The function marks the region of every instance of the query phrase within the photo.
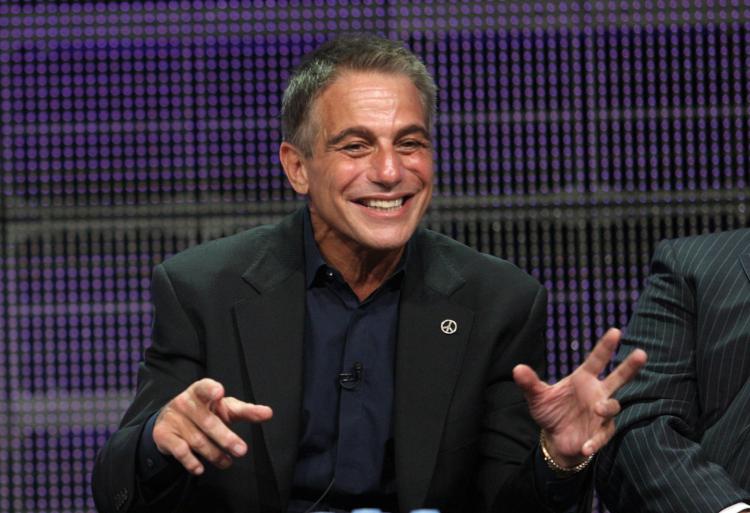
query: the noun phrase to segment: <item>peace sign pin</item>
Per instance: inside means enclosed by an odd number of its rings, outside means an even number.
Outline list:
[[[457,322],[451,319],[446,319],[441,322],[440,328],[442,332],[448,335],[454,334],[457,330]]]

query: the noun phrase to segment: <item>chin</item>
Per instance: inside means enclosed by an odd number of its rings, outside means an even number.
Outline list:
[[[407,243],[413,232],[409,232],[408,236],[404,235],[375,237],[368,237],[364,244],[372,249],[379,251],[391,251],[403,248]]]

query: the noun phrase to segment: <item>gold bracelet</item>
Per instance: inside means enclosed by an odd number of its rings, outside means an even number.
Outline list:
[[[595,453],[590,455],[580,463],[571,467],[564,467],[560,465],[553,459],[546,446],[546,438],[543,430],[541,430],[539,443],[543,458],[548,467],[559,477],[569,477],[587,468],[595,456]]]

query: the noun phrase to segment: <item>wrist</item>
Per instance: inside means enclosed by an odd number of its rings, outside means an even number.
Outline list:
[[[559,466],[565,468],[571,468],[582,463],[586,460],[586,457],[579,452],[575,454],[564,454],[559,448],[559,440],[543,428],[540,433],[539,441],[543,451]]]
[[[542,456],[548,467],[559,477],[569,477],[587,468],[593,459],[595,454],[586,457],[582,456],[575,458],[568,458],[562,457],[558,454],[553,454],[549,447],[545,431],[541,429],[539,443]]]

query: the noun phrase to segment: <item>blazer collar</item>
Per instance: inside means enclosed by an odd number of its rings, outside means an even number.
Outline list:
[[[286,280],[294,273],[300,270],[304,264],[302,225],[304,216],[304,207],[283,219],[276,225],[262,227],[256,243],[266,251],[256,251],[253,255],[246,270],[242,275],[243,279],[260,293],[273,289]]]

